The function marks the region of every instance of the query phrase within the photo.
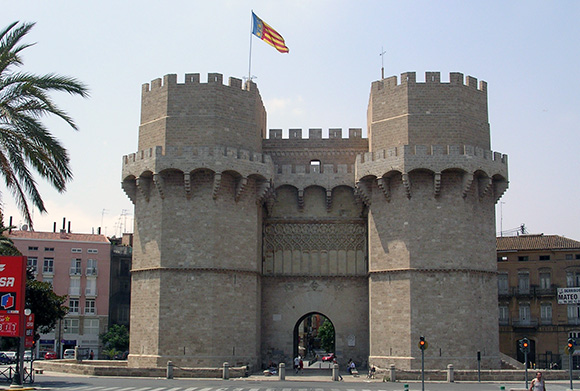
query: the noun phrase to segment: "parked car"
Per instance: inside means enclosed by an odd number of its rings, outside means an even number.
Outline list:
[[[63,359],[74,359],[75,357],[75,350],[73,349],[65,349],[63,355]]]
[[[16,352],[14,351],[4,351],[6,352],[2,352],[11,360],[11,363],[15,363],[16,361]]]
[[[335,355],[333,352],[322,357],[322,361],[324,362],[325,361],[331,362],[335,359]]]
[[[0,352],[0,364],[11,364],[12,362],[12,361],[4,352]]]
[[[32,355],[31,351],[25,351],[24,354],[23,359],[24,357],[24,361],[32,361]]]
[[[57,359],[57,355],[56,352],[52,351],[49,351],[45,353],[44,358],[46,360]]]

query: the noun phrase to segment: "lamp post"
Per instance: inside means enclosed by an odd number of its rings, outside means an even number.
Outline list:
[[[67,328],[66,323],[64,319],[60,319],[59,322],[58,328],[57,351],[58,358],[62,358],[63,350],[63,334],[67,332]],[[64,326],[63,324],[64,321]]]

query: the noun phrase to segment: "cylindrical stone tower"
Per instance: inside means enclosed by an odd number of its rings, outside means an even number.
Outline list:
[[[441,369],[452,363],[457,368],[477,368],[477,351],[481,351],[483,368],[498,368],[500,364],[499,354],[494,205],[507,188],[507,156],[490,152],[490,137],[488,120],[486,83],[468,76],[465,85],[462,73],[451,73],[449,83],[442,83],[438,72],[427,72],[425,83],[416,83],[415,73],[404,73],[398,85],[396,76],[372,83],[368,110],[368,128],[370,152],[358,158],[356,172],[358,193],[368,206],[369,242],[369,269],[370,363],[385,368],[392,364],[404,369],[421,369],[421,352],[418,346],[420,336],[424,336],[429,344],[425,354],[425,368]]]
[[[266,113],[257,87],[251,83],[242,89],[241,80],[230,78],[229,85],[223,85],[221,74],[208,74],[208,83],[200,83],[199,74],[186,74],[184,84],[177,83],[176,75],[168,75],[143,86],[141,123],[139,133],[139,152],[123,157],[123,188],[135,206],[135,227],[132,268],[130,367],[165,366],[168,360],[179,366],[198,366],[220,367],[226,360],[231,365],[257,365],[259,360],[261,296],[260,291],[262,197],[269,192],[273,169],[270,159],[261,153],[266,124]]]

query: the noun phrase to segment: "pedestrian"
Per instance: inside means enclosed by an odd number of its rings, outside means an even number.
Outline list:
[[[94,356],[94,353],[92,349],[89,354],[89,360],[93,360]]]
[[[300,357],[299,355],[295,357],[294,361],[294,365],[295,373],[298,374],[300,363]]]
[[[300,357],[299,364],[299,369],[300,373],[303,373],[303,361],[302,357]]]
[[[337,365],[337,371],[338,379],[339,381],[343,381],[343,377],[340,375],[340,371],[337,361],[336,357],[334,358],[333,359],[332,363]]]
[[[536,378],[532,380],[530,388],[530,391],[546,391],[546,389],[544,381],[542,377],[542,374],[539,370],[536,374]]]

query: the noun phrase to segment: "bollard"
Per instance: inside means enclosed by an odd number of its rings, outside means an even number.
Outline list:
[[[173,365],[172,361],[168,361],[167,363],[166,376],[167,379],[173,379]]]
[[[223,368],[222,379],[227,380],[229,379],[229,364],[228,362],[224,362],[223,364]]]
[[[395,364],[391,364],[390,367],[390,380],[391,382],[395,382],[396,380],[396,373]]]
[[[281,381],[285,380],[285,363],[280,363],[279,366],[278,370],[279,376],[279,380]]]
[[[339,365],[335,363],[332,367],[332,381],[339,381]]]
[[[454,369],[453,364],[449,364],[447,367],[447,382],[454,382]]]

